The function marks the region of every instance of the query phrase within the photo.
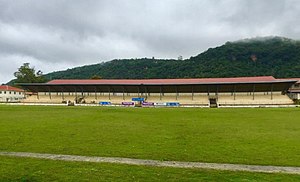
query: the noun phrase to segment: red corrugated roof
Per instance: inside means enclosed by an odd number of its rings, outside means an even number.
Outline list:
[[[259,77],[245,77],[223,78],[204,78],[182,79],[113,79],[85,80],[75,80],[71,79],[67,80],[53,80],[47,83],[48,84],[54,84],[52,85],[59,84],[109,84],[121,84],[119,85],[126,84],[138,85],[143,84],[156,84],[160,85],[169,84],[195,84],[216,83],[245,83],[250,82],[248,83],[259,82],[267,82],[274,81],[278,80],[271,76],[261,76]]]
[[[0,90],[3,91],[10,91],[23,92],[24,90],[14,87],[7,85],[0,85]]]

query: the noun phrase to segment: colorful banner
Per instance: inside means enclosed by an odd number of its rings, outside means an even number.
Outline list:
[[[144,98],[132,98],[132,101],[144,101]]]
[[[154,103],[155,106],[166,106],[168,104],[164,103]]]
[[[136,104],[133,102],[122,102],[122,105],[127,106],[134,106]]]
[[[154,106],[154,103],[152,102],[144,102],[143,101],[142,106]]]
[[[111,105],[111,102],[99,102],[99,105]]]
[[[165,104],[168,106],[176,107],[180,105],[179,102],[169,102]]]

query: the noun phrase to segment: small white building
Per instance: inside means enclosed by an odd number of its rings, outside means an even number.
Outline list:
[[[300,78],[292,78],[290,79],[298,80],[298,82],[293,85],[289,90],[288,95],[289,95],[291,99],[300,100]]]
[[[14,87],[6,85],[0,85],[0,102],[19,102],[23,100],[25,96],[24,94],[24,90]]]

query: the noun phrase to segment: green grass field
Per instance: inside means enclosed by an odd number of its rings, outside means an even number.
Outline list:
[[[277,108],[269,109],[265,108],[225,109],[175,108],[127,108],[105,107],[62,107],[40,106],[2,106],[0,108],[0,151],[31,152],[94,156],[125,157],[147,159],[228,163],[300,166],[300,108]],[[273,176],[275,180],[288,175],[278,175],[211,171],[156,168],[101,164],[86,164],[48,161],[33,159],[1,158],[8,163],[0,164],[2,169],[0,176],[2,179],[4,174],[10,174],[9,168],[20,161],[23,165],[32,163],[36,165],[49,164],[49,168],[56,166],[73,166],[80,168],[87,166],[94,166],[100,170],[112,171],[116,168],[120,169],[122,174],[115,173],[121,176],[134,169],[139,169],[145,173],[152,173],[170,171],[176,179],[188,173],[192,178],[210,176],[220,177],[224,175],[224,179],[229,176],[251,177],[255,176],[259,179]],[[29,166],[26,168],[34,170],[34,167]],[[8,171],[3,170],[7,164]],[[44,170],[49,169],[45,166]]]

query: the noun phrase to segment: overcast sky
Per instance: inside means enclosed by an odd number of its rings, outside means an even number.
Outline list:
[[[117,58],[132,58],[145,57],[166,58],[177,58],[180,54],[185,58],[196,55],[208,49],[222,44],[226,42],[252,37],[277,35],[300,40],[300,0],[294,0],[44,0],[0,0],[0,83],[4,83],[13,78],[13,74],[24,62],[28,62],[37,69],[46,73],[82,65],[107,61]]]

